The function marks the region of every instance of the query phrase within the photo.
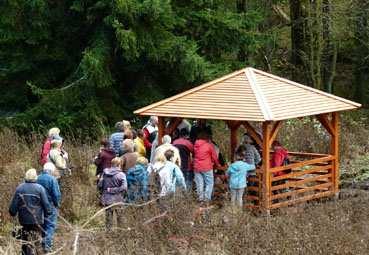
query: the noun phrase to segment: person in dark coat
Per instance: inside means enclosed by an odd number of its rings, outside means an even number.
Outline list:
[[[26,241],[22,246],[22,254],[27,255],[39,254],[40,243],[39,241],[42,233],[42,227],[45,217],[48,217],[52,212],[51,206],[44,188],[40,185],[36,183],[37,177],[37,173],[35,169],[29,169],[25,175],[25,182],[21,184],[17,187],[9,208],[9,212],[12,217],[18,216],[19,223],[22,225],[21,236],[20,235],[21,240]]]
[[[180,130],[179,138],[174,141],[173,144],[179,151],[180,156],[181,160],[181,170],[183,173],[188,191],[191,191],[194,178],[194,173],[192,167],[192,161],[194,149],[192,142],[189,139],[189,132],[187,128],[184,128]]]
[[[45,217],[44,225],[42,226],[43,230],[43,239],[42,243],[45,254],[46,253],[51,251],[53,244],[53,238],[57,225],[58,208],[60,207],[61,199],[61,194],[60,190],[59,185],[56,179],[53,175],[53,171],[55,171],[55,167],[52,163],[48,162],[43,167],[43,169],[37,179],[37,183],[44,187],[46,191],[48,199],[51,205],[52,212],[49,216]]]
[[[122,172],[121,165],[121,160],[118,156],[112,160],[111,164],[111,168],[104,169],[103,173],[98,183],[98,188],[102,191],[101,202],[102,206],[109,206],[113,204],[123,202],[123,192],[127,190],[127,186],[126,175]],[[112,230],[113,220],[114,214],[116,215],[118,227],[120,227],[123,223],[122,219],[123,215],[121,206],[116,206],[110,208],[106,210],[106,230]]]
[[[96,171],[96,176],[100,176],[105,168],[110,168],[112,159],[115,158],[116,155],[113,149],[110,148],[110,144],[108,140],[106,139],[102,139],[100,144],[102,145],[102,146],[99,153],[95,159],[94,162],[97,168]]]

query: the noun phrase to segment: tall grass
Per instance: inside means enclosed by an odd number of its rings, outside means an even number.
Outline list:
[[[75,168],[72,178],[73,185],[72,194],[62,194],[73,198],[72,210],[73,216],[67,215],[62,207],[60,214],[66,221],[59,219],[59,228],[55,237],[55,248],[61,254],[71,254],[76,247],[78,254],[236,254],[367,254],[369,241],[369,225],[368,220],[369,194],[364,191],[344,190],[339,201],[327,200],[306,204],[277,211],[270,217],[255,215],[249,211],[234,210],[224,201],[200,213],[197,203],[190,197],[173,199],[167,214],[163,215],[156,203],[139,208],[125,207],[124,225],[112,232],[104,232],[104,214],[99,215],[88,224],[82,227],[100,208],[97,202],[97,196],[90,162],[98,149],[98,144],[68,137],[66,146]],[[37,161],[43,137],[39,135],[33,135],[29,137],[21,137],[12,131],[5,129],[0,132],[0,253],[15,254],[19,251],[19,242],[11,238],[9,233],[14,223],[7,213],[9,202],[17,185],[22,182],[25,170],[31,167],[37,167]],[[366,141],[363,139],[369,135],[364,122],[348,120],[344,115],[341,129],[344,134],[341,139],[341,167],[348,177],[357,176],[364,168],[358,158],[368,157]],[[308,119],[292,122],[287,122],[281,132],[279,139],[291,150],[326,152],[328,143],[325,132],[315,121]],[[229,138],[222,123],[215,123],[214,137],[222,151],[229,150]]]

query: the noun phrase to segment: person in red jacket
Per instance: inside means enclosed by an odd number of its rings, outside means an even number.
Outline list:
[[[196,191],[197,189],[198,198],[200,202],[206,202],[211,200],[214,183],[214,178],[213,171],[214,167],[217,168],[221,168],[219,163],[218,156],[213,145],[210,140],[209,135],[205,130],[201,130],[198,134],[197,140],[194,145],[194,156],[193,167],[195,175]]]
[[[270,164],[272,168],[282,166],[286,164],[287,161],[288,163],[288,152],[278,141],[274,141],[272,144],[272,147],[274,151],[271,157],[271,161]],[[274,176],[280,176],[287,173],[284,171],[279,171],[274,174]]]
[[[151,150],[152,144],[156,137],[158,130],[158,117],[156,116],[151,116],[147,124],[142,128],[144,135],[144,145],[147,153],[146,158],[150,159],[151,154]]]
[[[56,127],[53,127],[55,128],[51,128],[48,132],[48,135],[44,142],[41,150],[39,162],[42,166],[46,163],[48,162],[48,155],[51,149],[51,141],[55,138],[53,137],[59,136],[60,132],[60,129]]]

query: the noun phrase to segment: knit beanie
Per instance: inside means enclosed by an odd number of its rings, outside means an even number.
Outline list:
[[[56,136],[54,135],[59,135],[60,133],[60,129],[56,127],[52,128],[48,131],[48,136],[51,137]]]
[[[37,173],[36,169],[30,168],[32,169],[27,170],[27,172],[25,174],[25,180],[28,181],[36,181],[37,179]]]

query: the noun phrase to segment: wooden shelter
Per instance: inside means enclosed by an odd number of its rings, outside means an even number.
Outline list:
[[[231,154],[238,144],[237,137],[238,128],[242,125],[262,148],[262,167],[256,171],[256,175],[248,180],[256,185],[248,187],[247,201],[249,206],[261,209],[268,210],[319,198],[333,196],[339,193],[339,112],[359,108],[360,104],[297,83],[253,68],[245,68],[179,94],[155,103],[135,111],[138,115],[155,115],[159,117],[159,138],[165,134],[173,131],[183,118],[210,119],[225,120],[230,130]],[[330,135],[330,154],[294,152],[289,152],[291,160],[289,165],[271,168],[270,164],[271,146],[285,120],[302,117],[314,115]],[[262,128],[261,137],[251,122],[261,122]],[[164,118],[169,117],[175,118],[171,125],[165,129]],[[283,170],[289,170],[288,174],[277,176],[273,174]]]

